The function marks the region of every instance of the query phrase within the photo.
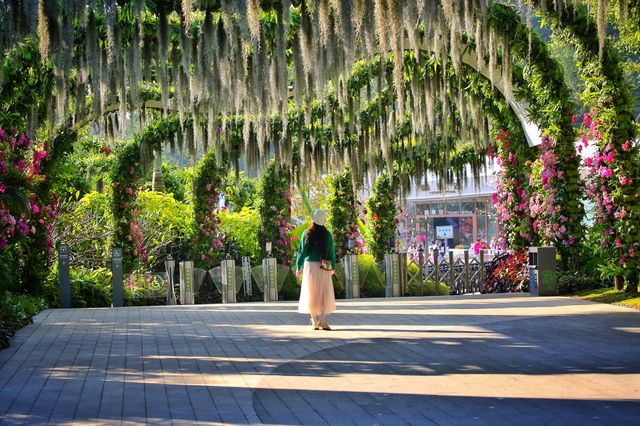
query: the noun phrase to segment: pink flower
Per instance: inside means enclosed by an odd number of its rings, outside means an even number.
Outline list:
[[[624,176],[621,176],[619,179],[620,184],[625,185],[631,185],[632,183],[632,179],[629,178]]]
[[[628,251],[628,252],[630,256],[630,257],[635,258],[635,252],[633,248],[630,248]]]
[[[592,165],[593,159],[590,157],[586,157],[584,161],[585,161],[585,165],[588,167],[591,167]]]
[[[622,147],[623,151],[628,152],[630,148],[630,142],[628,139],[623,145],[622,143]]]
[[[626,260],[625,256],[621,256],[620,260],[619,261],[620,265],[624,265],[626,264]]]
[[[609,177],[612,175],[612,171],[610,168],[606,167],[600,167],[599,172],[600,176],[603,177]]]
[[[4,141],[6,136],[4,131],[0,127],[0,141]]]
[[[33,204],[32,206],[32,210],[34,214],[38,214],[40,211],[40,209],[38,205],[37,204]]]
[[[577,113],[576,115],[573,115],[572,118],[572,123],[575,123],[577,121],[578,117]]]
[[[590,126],[591,122],[591,117],[589,113],[585,113],[584,117],[583,118],[583,125],[586,127]]]
[[[0,193],[5,193],[6,189],[6,187],[5,183],[0,183]]]

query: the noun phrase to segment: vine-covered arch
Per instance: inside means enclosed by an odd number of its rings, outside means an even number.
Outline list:
[[[145,253],[141,252],[142,236],[136,225],[136,214],[135,204],[139,185],[145,171],[154,160],[154,151],[159,150],[163,142],[170,140],[181,131],[181,122],[177,116],[170,116],[154,121],[134,136],[133,140],[118,151],[115,164],[111,172],[112,192],[111,205],[115,229],[114,236],[114,246],[123,248],[124,266],[127,271],[133,267],[136,256],[144,259]]]
[[[529,43],[529,31],[519,17],[506,6],[483,1],[453,2],[372,1],[314,2],[251,2],[240,8],[236,2],[184,2],[183,9],[174,1],[159,1],[153,11],[142,2],[105,0],[94,4],[79,0],[73,9],[68,2],[42,2],[37,26],[22,9],[13,11],[24,25],[7,28],[2,38],[8,45],[38,29],[41,58],[51,58],[56,89],[55,102],[59,117],[90,110],[102,112],[110,100],[117,102],[119,115],[139,106],[148,92],[159,99],[161,108],[177,110],[180,119],[192,114],[194,139],[213,143],[220,154],[220,144],[229,142],[223,135],[231,121],[238,153],[245,152],[262,161],[272,153],[271,140],[283,162],[311,165],[310,150],[317,163],[338,164],[346,147],[353,173],[386,163],[391,172],[394,153],[411,157],[414,153],[412,139],[422,135],[413,128],[407,137],[402,136],[408,110],[413,122],[420,123],[422,114],[447,126],[448,120],[435,120],[434,115],[465,114],[464,105],[456,112],[451,106],[453,99],[441,94],[437,112],[427,101],[416,109],[412,80],[407,76],[405,37],[419,62],[419,39],[426,40],[446,69],[449,61],[458,75],[467,45],[475,43],[477,62],[485,65],[494,84],[501,54],[506,76],[521,74],[511,56],[527,63],[523,75],[528,82],[520,91],[539,105],[533,109],[537,124],[551,136],[547,147],[557,158],[570,159],[558,166],[547,162],[538,165],[553,175],[540,189],[550,195],[553,188],[556,208],[543,213],[542,221],[568,220],[566,237],[555,235],[549,242],[564,244],[579,240],[582,210],[578,199],[577,158],[573,156],[571,114],[563,88],[543,44]],[[391,51],[390,68],[385,56],[380,62],[377,76],[369,70],[365,82],[358,91],[352,90],[348,76],[356,60]],[[459,138],[446,127],[421,139],[433,151],[441,139]],[[371,153],[381,140],[382,160],[357,153]],[[503,94],[511,100],[511,78],[507,78]],[[286,108],[291,93],[295,110]],[[432,99],[436,91],[433,83],[428,83]],[[450,164],[445,154],[439,165]],[[440,85],[445,88],[454,84],[443,80]],[[571,22],[571,14],[565,14],[564,22]],[[290,94],[289,71],[294,83]],[[274,120],[268,114],[277,114],[282,118]],[[90,94],[90,104],[83,101]]]

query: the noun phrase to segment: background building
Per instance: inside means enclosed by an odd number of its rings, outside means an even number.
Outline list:
[[[413,190],[407,195],[405,211],[400,220],[400,236],[407,248],[428,248],[436,239],[441,241],[447,248],[454,248],[461,245],[467,248],[478,238],[489,243],[496,234],[496,218],[491,196],[495,191],[495,176],[491,175],[480,177],[479,182],[475,182],[471,179],[460,187],[450,186],[440,189],[436,179],[414,186]]]

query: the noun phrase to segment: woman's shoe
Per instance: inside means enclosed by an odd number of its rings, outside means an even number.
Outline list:
[[[320,324],[316,324],[314,325],[313,326],[313,330],[319,330],[321,329],[321,325]]]
[[[332,329],[328,326],[330,325],[324,324],[319,324],[319,327],[323,330],[330,330]]]

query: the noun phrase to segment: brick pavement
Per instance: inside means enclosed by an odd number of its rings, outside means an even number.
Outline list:
[[[429,298],[371,299],[338,302],[338,311],[331,319],[333,331],[312,331],[305,316],[296,313],[295,302],[99,309],[47,310],[36,317],[34,323],[17,333],[12,347],[0,352],[0,418],[3,424],[260,424],[559,424],[640,424],[640,311],[564,298],[533,298],[526,295],[488,295]]]

